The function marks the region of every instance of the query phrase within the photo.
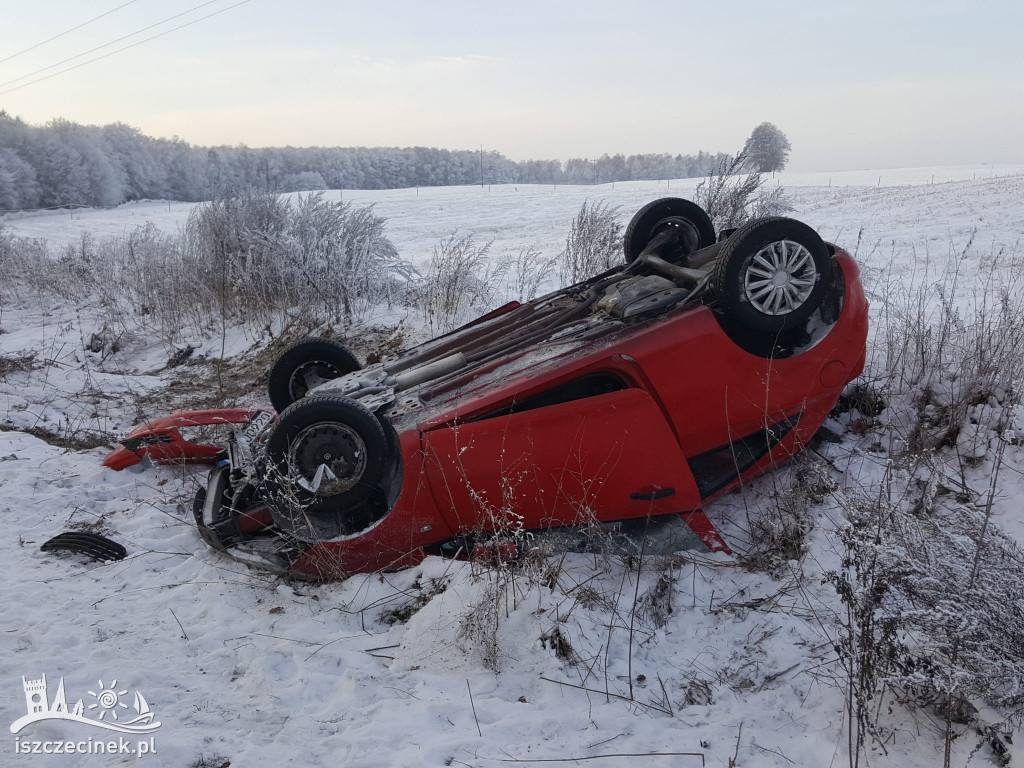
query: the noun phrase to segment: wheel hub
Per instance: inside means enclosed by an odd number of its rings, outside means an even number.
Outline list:
[[[310,360],[296,368],[289,379],[289,389],[294,401],[302,398],[311,390],[318,386],[341,376],[341,371],[333,364],[319,360]]]
[[[319,484],[313,483],[315,496],[332,496],[348,491],[362,479],[366,469],[366,446],[360,435],[348,425],[336,422],[321,422],[310,426],[299,432],[292,442],[288,458],[290,472],[297,478],[303,478],[307,484],[313,482],[321,466],[325,466],[331,473],[321,473],[322,480]]]
[[[758,311],[773,316],[786,315],[796,310],[804,304],[810,296],[819,277],[812,254],[805,246],[791,240],[782,240],[769,244],[756,253],[747,265],[744,277],[744,290],[746,298]]]
[[[698,249],[700,240],[700,235],[692,223],[686,217],[672,216],[660,220],[652,227],[649,240],[653,241],[656,237],[661,236],[675,239],[670,245],[670,250],[676,253],[682,252],[688,254]]]

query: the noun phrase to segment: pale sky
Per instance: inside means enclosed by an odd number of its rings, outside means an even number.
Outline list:
[[[2,92],[239,2],[215,0],[162,26],[26,79],[21,77],[197,6],[205,0],[136,0],[118,11],[0,65],[0,109],[37,124],[58,116],[84,123],[126,122],[153,136],[179,136],[193,144],[425,146],[495,149],[516,160],[656,152],[737,151],[756,124],[768,120],[779,126],[792,142],[791,170],[802,171],[974,163],[1024,163],[1024,2],[864,1],[691,2],[663,0],[518,0],[499,4],[482,0],[367,1],[253,0],[156,40],[35,84]],[[128,0],[0,0],[0,60],[120,5]]]

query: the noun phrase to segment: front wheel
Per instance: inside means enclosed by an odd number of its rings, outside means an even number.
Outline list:
[[[727,316],[751,330],[772,333],[795,329],[816,311],[832,278],[832,259],[823,240],[811,227],[796,220],[782,217],[768,217],[754,220],[741,227],[726,240],[713,268],[711,283],[721,309]]]
[[[303,540],[316,540],[354,533],[366,527],[377,512],[383,488],[398,462],[394,440],[388,440],[384,426],[375,415],[359,402],[342,396],[320,395],[300,400],[284,411],[274,424],[266,442],[265,493],[276,525]]]

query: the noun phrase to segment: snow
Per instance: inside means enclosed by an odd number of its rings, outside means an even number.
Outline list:
[[[331,190],[324,193],[331,199],[341,199],[361,205],[373,204],[378,213],[388,219],[388,234],[403,257],[419,264],[425,261],[436,241],[455,230],[472,231],[484,242],[494,238],[497,249],[512,253],[529,244],[550,253],[563,247],[567,224],[585,199],[603,199],[621,207],[625,218],[644,204],[660,196],[688,196],[702,180],[698,178],[663,181],[639,181],[589,186],[503,185],[384,190]],[[851,200],[855,216],[841,218],[845,231],[872,223],[860,212],[867,207],[876,212],[904,199],[906,188],[913,186],[915,198],[910,209],[901,209],[906,221],[942,234],[942,219],[929,219],[923,215],[941,201],[952,202],[964,195],[983,204],[989,184],[1024,174],[1024,165],[981,165],[814,173],[781,173],[766,180],[766,185],[782,184],[802,216],[823,206],[831,213]],[[97,237],[118,236],[149,221],[168,232],[183,224],[196,204],[163,201],[130,202],[112,209],[80,209],[8,215],[0,222],[17,235],[45,238],[53,243],[77,244],[85,232]]]
[[[98,681],[114,678],[143,693],[162,725],[155,735],[157,753],[137,760],[152,765],[288,765],[498,765],[503,760],[543,760],[611,754],[666,752],[700,753],[712,765],[775,766],[843,764],[847,761],[844,701],[830,631],[836,596],[821,576],[839,563],[832,536],[840,513],[826,502],[819,507],[802,579],[794,561],[768,573],[743,569],[726,556],[691,555],[683,561],[651,558],[640,572],[616,559],[574,554],[542,561],[516,574],[433,557],[406,571],[318,585],[282,580],[206,549],[191,522],[191,497],[204,473],[143,465],[118,473],[101,467],[104,447],[76,450],[37,436],[125,432],[142,417],[160,415],[169,385],[185,400],[200,368],[163,369],[169,355],[160,340],[134,338],[116,355],[83,351],[96,323],[87,302],[0,306],[0,358],[35,355],[34,363],[0,376],[0,516],[6,523],[0,577],[0,679],[7,688],[0,711],[8,724],[24,714],[21,678],[46,674],[53,687],[62,675],[72,703]],[[973,241],[961,275],[968,298],[988,255],[1017,252],[1024,233],[1024,166],[964,167],[779,175],[797,216],[857,254],[877,322],[886,284],[934,270]],[[691,193],[698,179],[580,187],[498,186],[326,193],[376,207],[402,257],[422,265],[438,239],[457,229],[491,241],[497,258],[528,246],[555,253],[582,201],[601,198],[622,207],[623,219],[654,197]],[[74,245],[83,235],[115,236],[147,221],[169,230],[183,223],[193,205],[148,202],[3,220],[13,233]],[[739,551],[751,546],[746,521],[782,502],[796,469],[788,466],[707,509]],[[941,739],[930,722],[897,710],[895,741],[871,752],[878,765],[931,766],[941,761]],[[48,538],[74,527],[107,533],[128,547],[128,559],[106,564],[38,551]],[[847,435],[842,443],[820,449],[847,478],[875,488],[885,469],[869,450],[877,435]],[[1024,454],[1009,445],[994,520],[1024,542]],[[14,734],[0,739],[0,764],[113,765],[111,757],[14,755]],[[101,733],[76,724],[50,721],[18,734],[23,739],[84,739]],[[978,406],[978,419],[957,438],[979,462],[986,456],[986,406]],[[672,612],[657,619],[655,589],[660,576],[670,577]],[[256,340],[235,328],[223,340],[228,355],[243,355]],[[197,357],[219,357],[222,340],[196,335]],[[644,765],[701,765],[700,757],[646,757]],[[965,764],[975,743],[973,734],[954,742],[954,764]],[[412,602],[421,607],[403,620],[388,622]],[[593,765],[626,765],[630,758],[606,758]],[[531,567],[552,571],[529,579]]]

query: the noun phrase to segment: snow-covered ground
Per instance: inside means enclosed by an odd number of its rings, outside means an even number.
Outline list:
[[[495,247],[512,251],[528,244],[549,252],[562,248],[569,221],[584,200],[603,199],[622,208],[624,217],[657,196],[688,196],[702,180],[695,178],[666,181],[621,182],[591,186],[504,185],[386,190],[336,190],[323,193],[330,198],[375,205],[377,212],[389,220],[388,234],[404,257],[414,262],[424,260],[437,240],[455,230],[475,232],[482,240],[495,239]],[[798,214],[817,226],[825,226],[825,235],[854,232],[864,225],[869,232],[898,238],[943,237],[953,228],[979,228],[996,233],[1012,222],[986,222],[982,215],[999,212],[988,205],[990,193],[1000,195],[1006,184],[1024,173],[1024,165],[979,165],[812,173],[781,173],[766,180],[766,188],[778,184],[786,188]],[[78,243],[84,232],[96,237],[118,236],[148,221],[169,232],[184,223],[195,204],[157,201],[129,203],[113,209],[83,209],[0,216],[0,222],[15,234],[44,238],[53,243]],[[897,216],[895,232],[890,227],[889,216],[874,216],[880,211]],[[1020,208],[1009,205],[1006,214],[1009,219]],[[947,214],[942,205],[954,206]],[[1024,226],[1017,214],[1016,227]]]
[[[168,350],[157,340],[136,339],[111,358],[86,350],[96,323],[90,305],[13,303],[0,309],[0,430],[0,512],[8,534],[0,540],[0,680],[6,688],[0,711],[8,724],[25,713],[21,679],[47,675],[50,699],[62,675],[69,703],[90,702],[100,680],[143,692],[162,726],[153,734],[158,754],[138,758],[138,764],[169,766],[271,765],[348,766],[550,764],[545,761],[610,755],[588,765],[673,765],[806,766],[845,765],[847,715],[829,626],[837,601],[820,574],[836,567],[834,509],[819,509],[802,578],[786,566],[769,574],[740,568],[731,558],[691,555],[683,562],[649,562],[641,573],[617,561],[572,555],[552,574],[508,585],[505,574],[434,557],[403,573],[354,577],[336,584],[288,583],[207,550],[190,523],[190,500],[202,474],[144,466],[118,473],[100,467],[106,448],[82,448],[188,397],[199,367],[165,368]],[[993,255],[1019,253],[1024,231],[1024,167],[981,166],[781,175],[794,214],[858,255],[877,321],[886,285],[942,269],[951,254],[961,254],[966,297]],[[574,187],[507,186],[325,193],[375,205],[402,257],[423,264],[437,240],[457,229],[491,241],[496,256],[529,246],[556,253],[582,201],[601,199],[622,207],[622,218],[657,196],[690,194],[699,180]],[[16,234],[64,243],[122,233],[147,221],[169,230],[185,221],[192,204],[153,202],[7,219],[2,224]],[[794,479],[790,466],[707,509],[738,549],[750,547],[748,521],[779,503]],[[931,767],[942,760],[940,723],[933,717],[896,712],[892,741],[870,749],[873,763]],[[102,565],[40,552],[40,543],[68,528],[103,531],[126,545],[125,561]],[[874,436],[847,434],[843,443],[822,448],[841,482],[852,478],[870,487],[883,475],[868,447]],[[993,516],[997,524],[1024,542],[1021,483],[1024,458],[1010,447]],[[0,738],[0,763],[56,766],[136,764],[132,758],[14,755],[15,735]],[[100,738],[108,733],[55,721],[19,733],[23,740]],[[239,331],[226,337],[226,356],[242,359],[254,341]],[[954,742],[954,765],[965,765],[977,742],[971,735]],[[221,355],[221,337],[206,340],[196,357]],[[687,756],[621,757],[641,753],[693,753]]]

